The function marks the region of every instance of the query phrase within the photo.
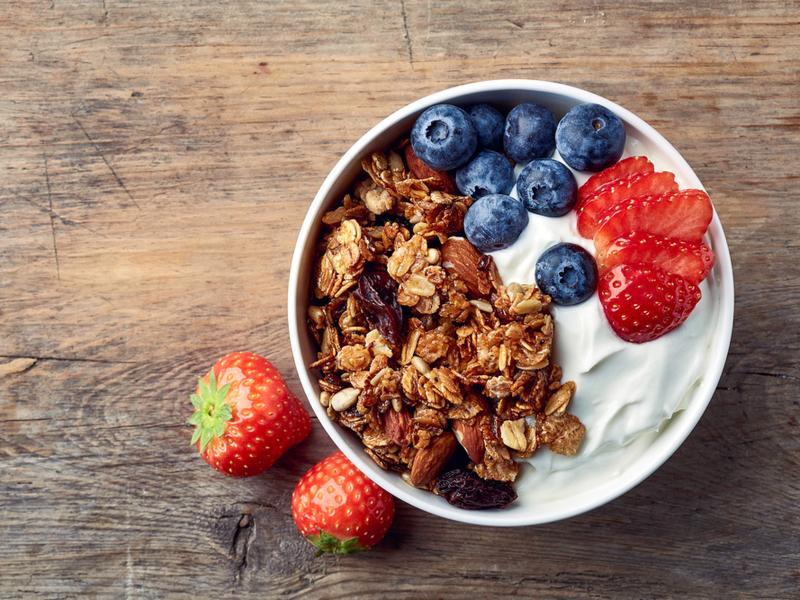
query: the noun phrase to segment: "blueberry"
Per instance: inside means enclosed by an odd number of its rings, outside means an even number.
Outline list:
[[[552,111],[545,107],[534,103],[524,103],[513,108],[508,115],[505,122],[504,139],[505,154],[518,163],[525,164],[536,158],[550,157],[556,148],[555,135],[557,123],[556,118]]]
[[[457,170],[455,177],[457,186],[461,193],[476,199],[489,194],[507,194],[511,192],[515,182],[514,169],[508,159],[503,155],[493,151],[484,149],[478,151],[474,157],[468,163]]]
[[[622,120],[610,110],[601,105],[588,103],[576,106],[565,115],[558,125],[556,133],[556,142],[559,153],[566,164],[576,170],[598,172],[616,163],[621,157],[625,148],[626,134]]]
[[[505,123],[505,119],[501,113],[490,104],[475,104],[468,112],[473,121],[477,132],[479,147],[497,151],[503,151],[503,136]]]
[[[410,137],[411,144],[416,154],[425,164],[434,169],[443,170],[454,169],[466,163],[473,154],[477,146],[477,134],[472,120],[464,110],[450,104],[441,104],[430,107],[422,113],[413,126]]]
[[[521,172],[517,181],[517,189],[520,200],[529,212],[549,217],[559,217],[564,215],[572,209],[577,200],[578,185],[572,172],[561,162],[548,158],[532,160]]]
[[[467,239],[481,252],[489,252],[506,248],[515,242],[528,223],[528,213],[520,202],[510,196],[502,194],[491,194],[476,200],[469,209],[464,219],[464,229]]]
[[[554,304],[566,306],[576,305],[585,301],[592,295],[597,286],[598,280],[597,264],[591,254],[581,246],[569,243],[559,243],[547,249],[539,258],[536,264],[535,271],[536,284],[542,292],[550,296]]]

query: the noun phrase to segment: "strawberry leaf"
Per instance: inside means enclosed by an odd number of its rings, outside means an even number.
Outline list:
[[[318,549],[315,555],[320,557],[324,552],[329,552],[336,555],[344,555],[353,554],[365,551],[367,547],[358,544],[358,536],[341,541],[335,537],[320,529],[318,536],[311,534],[307,535],[306,539]]]
[[[202,378],[198,377],[198,393],[190,395],[191,401],[196,410],[187,423],[197,426],[190,442],[193,445],[200,441],[200,452],[204,451],[208,444],[215,438],[220,438],[224,436],[226,428],[225,423],[231,420],[233,412],[232,407],[226,400],[231,384],[227,383],[218,389],[215,372],[211,368],[208,385]]]

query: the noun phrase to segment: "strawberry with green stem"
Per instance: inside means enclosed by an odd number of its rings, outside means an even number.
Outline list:
[[[191,443],[197,447],[203,459],[220,472],[236,477],[246,477],[259,474],[274,464],[287,449],[301,441],[309,434],[311,425],[308,413],[298,399],[289,389],[277,369],[266,359],[253,353],[237,352],[228,355],[219,360],[204,378],[199,378],[197,392],[190,397],[195,410],[188,423],[196,426]]]
[[[314,466],[299,480],[292,497],[292,513],[296,525],[309,542],[317,548],[317,557],[327,551],[334,554],[351,554],[364,551],[382,539],[392,523],[395,509],[393,497],[367,478],[340,450]]]

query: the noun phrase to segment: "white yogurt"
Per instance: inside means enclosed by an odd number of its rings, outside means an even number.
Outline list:
[[[605,318],[597,292],[586,302],[572,307],[550,306],[555,323],[554,359],[563,369],[562,381],[575,381],[577,389],[568,409],[586,426],[586,435],[577,453],[570,458],[541,449],[528,461],[535,469],[524,468],[517,485],[518,490],[525,489],[525,503],[543,502],[576,493],[600,482],[617,476],[651,444],[658,433],[675,412],[685,407],[695,392],[706,370],[710,346],[719,307],[718,299],[711,293],[705,280],[700,286],[703,296],[685,323],[658,339],[642,344],[631,344],[618,338]],[[567,242],[579,244],[594,254],[593,242],[578,235],[575,212],[560,218],[551,218],[530,214],[529,224],[515,244],[492,255],[504,282],[535,283],[535,264],[542,252],[556,243]],[[625,156],[635,153],[637,141],[629,139]],[[579,185],[589,177],[575,172]],[[664,168],[651,156],[657,170]]]

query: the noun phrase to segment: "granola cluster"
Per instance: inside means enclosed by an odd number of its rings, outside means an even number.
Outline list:
[[[552,363],[553,321],[546,308],[550,300],[533,285],[503,284],[490,256],[484,256],[461,236],[464,216],[473,199],[446,193],[446,183],[435,177],[417,178],[401,156],[405,142],[387,155],[377,152],[362,163],[365,174],[336,208],[322,216],[326,228],[319,242],[312,283],[314,301],[308,311],[308,324],[320,348],[311,367],[320,370],[320,400],[332,420],[358,434],[367,452],[381,468],[398,470],[411,485],[433,489],[437,477],[453,464],[458,444],[464,447],[466,467],[485,480],[514,482],[520,465],[514,459],[530,457],[541,445],[563,455],[574,455],[586,431],[576,416],[565,412],[575,389],[574,382],[561,383],[561,367]]]

